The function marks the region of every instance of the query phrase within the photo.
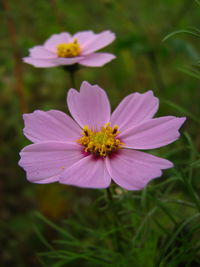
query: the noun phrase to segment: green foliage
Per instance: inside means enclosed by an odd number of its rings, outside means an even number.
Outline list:
[[[136,266],[140,267],[151,266],[190,266],[200,263],[198,255],[200,251],[199,240],[197,233],[199,231],[200,201],[192,184],[191,168],[182,173],[182,169],[175,168],[166,180],[157,184],[152,182],[143,192],[128,192],[124,190],[120,190],[114,186],[111,187],[112,198],[111,200],[101,191],[96,203],[89,207],[91,214],[82,209],[78,203],[78,212],[70,219],[64,220],[59,226],[42,215],[41,213],[35,212],[36,226],[42,221],[45,230],[42,236],[40,231],[36,230],[38,237],[44,245],[44,252],[38,254],[44,266],[66,266],[67,263],[71,266],[76,266],[80,264],[84,266]],[[43,236],[47,232],[49,227],[55,232],[56,237],[51,244]],[[186,189],[187,198],[181,194]],[[94,213],[98,214],[96,218],[89,216]],[[195,157],[192,153],[191,158]]]
[[[197,58],[193,64],[194,65],[186,68],[182,67],[179,67],[179,71],[180,70],[185,73],[195,78],[200,79],[200,73],[199,69],[200,63],[200,58],[199,54],[197,55],[194,53]],[[179,30],[172,32],[163,38],[163,41],[165,41],[178,34],[182,34],[182,33],[186,34],[191,35],[191,36],[199,39],[200,37],[200,30],[194,27],[189,28],[191,29],[185,30]],[[195,1],[198,3],[199,5],[199,1]],[[194,52],[193,50],[192,52]],[[195,66],[196,64],[196,68]]]

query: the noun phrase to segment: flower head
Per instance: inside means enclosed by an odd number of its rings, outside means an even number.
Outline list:
[[[115,34],[109,31],[105,31],[98,34],[96,34],[91,31],[83,31],[72,35],[66,32],[61,33],[52,35],[43,45],[35,46],[29,50],[30,54],[28,57],[23,58],[23,61],[36,67],[40,67],[44,68],[49,67],[53,67],[63,65],[71,65],[76,63],[87,66],[94,67],[102,66],[110,61],[116,57],[113,54],[100,52],[96,53],[96,51],[106,46],[112,42],[115,38]]]
[[[153,118],[158,108],[158,100],[150,90],[144,94],[136,93],[128,95],[119,105],[111,115],[110,105],[105,91],[98,86],[83,82],[79,92],[74,89],[70,89],[67,97],[67,101],[70,112],[74,120],[64,113],[56,110],[51,110],[46,112],[38,110],[30,114],[24,114],[25,125],[24,132],[26,137],[34,143],[25,147],[20,153],[21,157],[19,165],[24,168],[27,173],[27,179],[32,182],[37,183],[48,183],[57,181],[64,184],[90,188],[105,188],[109,186],[112,178],[115,183],[128,190],[138,190],[143,188],[151,179],[161,176],[161,169],[171,168],[173,165],[170,161],[137,150],[153,149],[164,146],[171,143],[180,137],[178,130],[185,121],[184,117],[180,118],[171,116]]]

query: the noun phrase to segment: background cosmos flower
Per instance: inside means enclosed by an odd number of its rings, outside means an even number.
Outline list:
[[[106,46],[112,42],[115,38],[115,34],[110,31],[104,31],[98,34],[91,31],[84,31],[71,35],[66,32],[61,33],[52,35],[43,45],[36,46],[30,49],[29,48],[30,56],[23,58],[23,61],[36,67],[46,68],[47,67],[53,67],[61,65],[71,65],[77,63],[87,66],[92,67],[97,67],[102,66],[110,61],[116,57],[113,54],[100,52],[96,54],[96,51]]]
[[[152,149],[164,146],[176,140],[180,135],[178,131],[186,119],[172,116],[168,116],[156,118],[152,118],[158,109],[159,102],[157,98],[153,96],[152,90],[143,94],[135,93],[128,95],[119,105],[111,115],[110,105],[105,91],[98,86],[83,82],[79,92],[74,89],[69,90],[67,98],[67,103],[71,114],[74,120],[63,112],[55,110],[51,110],[46,112],[37,110],[33,113],[24,115],[25,124],[24,133],[26,137],[34,143],[25,147],[20,153],[21,157],[19,165],[24,168],[27,173],[27,179],[32,182],[37,183],[49,183],[57,181],[64,184],[90,188],[104,188],[109,187],[112,178],[115,183],[128,190],[138,190],[143,188],[152,179],[161,176],[161,169],[171,168],[173,165],[170,161],[136,150]]]

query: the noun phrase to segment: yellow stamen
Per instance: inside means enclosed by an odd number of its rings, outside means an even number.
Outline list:
[[[58,45],[57,46],[57,53],[58,57],[62,57],[66,58],[71,57],[75,57],[79,55],[80,55],[81,51],[81,49],[77,39],[74,39],[74,42],[70,43],[62,43]]]
[[[84,136],[77,140],[77,142],[85,147],[84,152],[89,152],[97,156],[99,156],[104,157],[121,148],[122,148],[123,143],[118,139],[116,137],[119,133],[117,124],[112,128],[108,122],[105,126],[102,126],[101,131],[97,132],[92,131],[94,130],[89,129],[87,125],[83,127],[83,130],[82,135]]]

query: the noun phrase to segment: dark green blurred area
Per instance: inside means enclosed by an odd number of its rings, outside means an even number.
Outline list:
[[[200,45],[199,40],[185,35],[178,35],[165,42],[161,41],[167,34],[175,30],[199,25],[199,16],[200,8],[195,1],[187,0],[145,0],[137,1],[125,0],[121,1],[107,0],[92,1],[88,0],[67,1],[63,0],[36,1],[30,0],[1,0],[0,5],[1,26],[0,37],[1,41],[0,66],[0,97],[1,107],[0,111],[1,127],[0,135],[1,141],[0,218],[0,242],[3,248],[0,252],[1,266],[40,266],[36,254],[44,249],[34,230],[33,210],[38,210],[46,216],[57,222],[65,218],[71,218],[79,209],[87,210],[100,193],[98,190],[91,190],[79,189],[55,184],[49,185],[39,185],[31,184],[26,180],[24,171],[18,166],[19,152],[28,142],[23,135],[22,112],[32,112],[36,109],[56,109],[67,111],[66,104],[66,93],[71,86],[69,76],[60,68],[38,69],[22,62],[21,58],[28,55],[28,49],[33,46],[41,44],[52,34],[64,31],[72,33],[84,30],[92,30],[96,32],[110,30],[116,33],[116,40],[103,50],[115,54],[117,58],[103,67],[95,68],[81,68],[77,74],[76,81],[78,90],[83,80],[99,85],[107,91],[113,110],[125,95],[136,91],[141,92],[152,90],[161,100],[160,109],[158,115],[171,115],[184,116],[192,113],[195,118],[199,118],[200,110],[200,95],[199,80],[191,77],[178,70],[178,68],[194,64],[199,58]],[[177,151],[186,145],[185,137],[171,145],[156,152],[159,156],[171,159],[176,164],[186,164],[189,155]],[[188,132],[193,142],[194,147],[198,152],[200,145],[200,128],[195,119],[189,118],[183,130]],[[181,196],[188,196],[186,192],[176,193],[176,187],[172,193],[174,198]],[[99,216],[93,211],[87,213],[92,217]],[[51,241],[53,233],[45,233]],[[175,104],[175,108],[168,104],[165,100]],[[45,232],[43,224],[37,227]],[[183,107],[182,111],[176,106]],[[151,266],[147,264],[137,266]],[[195,185],[199,186],[198,180]]]

